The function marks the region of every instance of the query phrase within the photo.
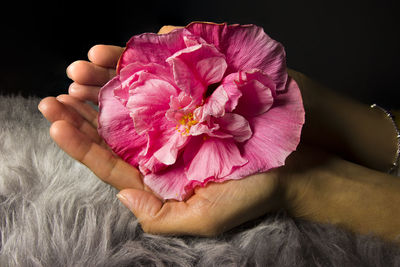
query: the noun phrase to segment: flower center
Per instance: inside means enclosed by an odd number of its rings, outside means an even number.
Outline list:
[[[194,119],[193,114],[192,112],[182,116],[180,120],[179,118],[176,128],[182,135],[188,135],[192,126],[197,124],[199,122],[195,120]],[[181,127],[182,126],[184,127]]]

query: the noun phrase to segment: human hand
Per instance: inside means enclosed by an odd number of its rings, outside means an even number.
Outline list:
[[[69,78],[73,80],[69,88],[69,95],[83,101],[90,101],[97,105],[98,101],[98,94],[101,87],[116,75],[116,66],[119,58],[124,50],[123,47],[108,45],[95,45],[89,50],[88,55],[89,61],[79,60],[70,64],[67,69],[67,74]],[[172,26],[164,26],[159,30],[159,34],[167,33],[178,27]]]
[[[210,183],[206,187],[195,189],[193,195],[184,202],[180,202],[171,200],[164,202],[146,188],[142,181],[139,171],[115,155],[104,143],[97,133],[97,112],[89,105],[69,95],[61,95],[56,98],[52,97],[44,98],[38,106],[45,117],[51,122],[50,135],[59,146],[68,154],[88,167],[102,180],[120,190],[120,199],[138,218],[145,232],[160,234],[183,234],[209,236],[221,233],[242,223],[279,208],[282,202],[280,200],[278,175],[274,171],[251,176],[241,180],[234,180],[222,183]]]
[[[90,101],[96,104],[98,103],[98,94],[101,87],[116,75],[116,65],[120,56],[123,51],[122,47],[107,45],[96,45],[89,50],[88,55],[89,61],[79,60],[74,62],[67,67],[67,76],[74,81],[69,88],[69,94],[79,100]]]

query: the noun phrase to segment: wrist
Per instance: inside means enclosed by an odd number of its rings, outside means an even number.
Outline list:
[[[286,209],[291,216],[315,222],[332,224],[358,234],[371,234],[376,235],[384,239],[399,242],[400,238],[400,215],[399,211],[400,203],[400,180],[396,177],[380,172],[375,171],[330,155],[315,154],[314,162],[316,158],[322,162],[313,165],[297,166],[301,169],[287,168],[288,175],[282,176],[282,188],[284,188]]]
[[[307,218],[311,213],[315,212],[314,208],[310,207],[310,201],[314,201],[311,196],[315,195],[315,184],[317,179],[323,175],[322,169],[329,164],[330,156],[324,152],[308,146],[302,145],[287,159],[285,166],[280,169],[279,180],[281,190],[282,204],[284,208],[291,216],[299,218]]]

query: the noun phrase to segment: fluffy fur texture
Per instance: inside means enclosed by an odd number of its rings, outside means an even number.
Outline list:
[[[21,97],[0,97],[0,266],[194,266],[400,266],[400,249],[371,237],[363,236],[355,236],[331,226],[295,220],[283,213],[269,214],[258,220],[246,224],[216,238],[174,237],[166,237],[144,234],[133,215],[117,201],[115,189],[101,182],[85,167],[71,159],[54,144],[48,134],[49,123],[45,121],[37,110],[38,99],[25,99]]]

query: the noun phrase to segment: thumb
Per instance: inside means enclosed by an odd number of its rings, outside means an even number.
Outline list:
[[[134,213],[135,216],[140,220],[144,220],[150,217],[154,217],[161,208],[163,204],[161,200],[157,198],[154,194],[143,190],[130,188],[128,189],[123,189],[117,194],[117,198],[121,201],[121,203]]]

